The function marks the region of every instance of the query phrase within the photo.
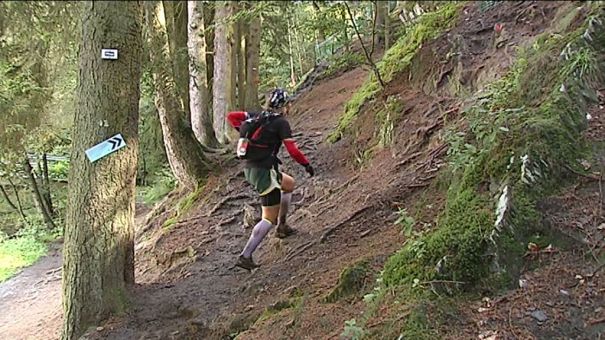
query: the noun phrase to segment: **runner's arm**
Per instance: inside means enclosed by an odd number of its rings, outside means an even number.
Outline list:
[[[230,125],[234,128],[239,131],[239,129],[242,123],[248,118],[248,114],[247,112],[239,111],[235,111],[233,112],[229,112],[227,115],[227,120]]]
[[[295,140],[292,138],[288,138],[283,140],[283,143],[290,156],[297,162],[302,165],[305,166],[309,165],[309,162],[305,156],[299,149],[296,144]]]

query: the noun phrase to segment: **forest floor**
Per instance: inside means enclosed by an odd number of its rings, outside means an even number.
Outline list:
[[[324,140],[335,127],[346,102],[368,77],[362,66],[320,81],[297,98],[290,121],[300,146],[316,169],[316,177],[308,178],[302,168],[283,155],[283,170],[297,179],[290,222],[300,233],[282,241],[270,234],[254,255],[261,267],[249,273],[233,266],[251,231],[249,222],[259,218],[258,198],[242,178],[242,165],[235,161],[226,162],[224,173],[213,175],[195,198],[190,209],[177,215],[175,207],[185,194],[173,193],[138,226],[136,252],[136,283],[130,310],[86,334],[88,339],[222,339],[239,334],[238,339],[338,339],[347,320],[359,318],[366,307],[361,296],[373,289],[374,279],[388,257],[406,241],[399,228],[394,225],[399,208],[405,208],[420,226],[430,226],[444,205],[444,192],[437,183],[437,175],[445,162],[447,147],[442,138],[445,123],[457,120],[462,101],[447,95],[446,81],[425,87],[429,75],[440,74],[444,79],[456,72],[457,63],[463,66],[462,81],[472,92],[503,75],[514,60],[516,46],[531,44],[533,38],[551,27],[558,11],[566,2],[505,2],[479,16],[477,4],[468,4],[453,30],[422,47],[415,74],[404,73],[388,85],[382,97],[396,95],[403,106],[394,131],[393,145],[386,148],[373,148],[376,106],[367,105],[355,126],[353,135],[331,145]],[[605,282],[585,256],[597,256],[603,245],[601,181],[578,176],[576,185],[542,202],[540,208],[549,223],[582,245],[563,248],[545,248],[527,255],[527,270],[522,275],[521,287],[501,295],[466,301],[457,309],[462,311],[442,334],[454,339],[575,338],[599,338],[605,324],[604,295]],[[61,256],[52,254],[0,286],[0,337],[4,339],[56,338],[60,327],[60,280],[55,280]],[[367,267],[360,292],[327,303],[325,299],[335,287],[344,268],[354,268],[362,262]],[[586,136],[595,143],[605,141],[605,110],[595,106]],[[492,28],[497,21],[506,25],[497,45]],[[461,58],[444,60],[454,46],[461,51]],[[379,326],[381,311],[368,327]],[[41,280],[44,288],[33,288]],[[602,165],[592,162],[595,169]]]

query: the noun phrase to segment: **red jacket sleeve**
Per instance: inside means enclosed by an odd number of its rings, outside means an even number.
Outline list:
[[[229,112],[227,115],[227,120],[230,125],[238,131],[243,121],[247,120],[247,112],[237,111],[233,111],[235,112]]]
[[[285,145],[286,149],[290,155],[295,161],[304,166],[308,165],[310,163],[304,155],[298,148],[295,141],[292,139],[285,139],[284,138],[283,143]]]

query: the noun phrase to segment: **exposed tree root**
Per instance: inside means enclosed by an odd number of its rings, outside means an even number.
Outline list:
[[[316,244],[316,241],[311,241],[306,243],[305,243],[289,252],[285,258],[284,261],[289,261],[293,258],[301,254],[311,247]]]
[[[346,187],[347,187],[353,182],[358,179],[359,175],[355,175],[345,182],[334,189],[329,189],[327,194],[324,195],[313,202],[309,207],[310,208],[318,204],[320,204],[327,198],[335,193],[339,192]]]
[[[209,217],[219,210],[223,205],[230,201],[247,198],[250,198],[250,196],[242,193],[243,194],[239,194],[225,197],[220,201],[214,205],[214,206],[209,212],[204,215],[204,217]]]
[[[325,229],[325,230],[319,240],[319,244],[325,242],[330,235],[336,230],[342,226],[346,224],[360,215],[365,212],[365,211],[374,207],[373,205],[369,205],[359,209],[354,212],[354,213],[344,220],[331,227]]]

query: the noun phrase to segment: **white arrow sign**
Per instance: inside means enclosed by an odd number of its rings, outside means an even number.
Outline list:
[[[126,146],[126,144],[121,134],[118,134],[92,147],[85,151],[86,154],[90,162],[94,162],[99,159],[104,157]]]

